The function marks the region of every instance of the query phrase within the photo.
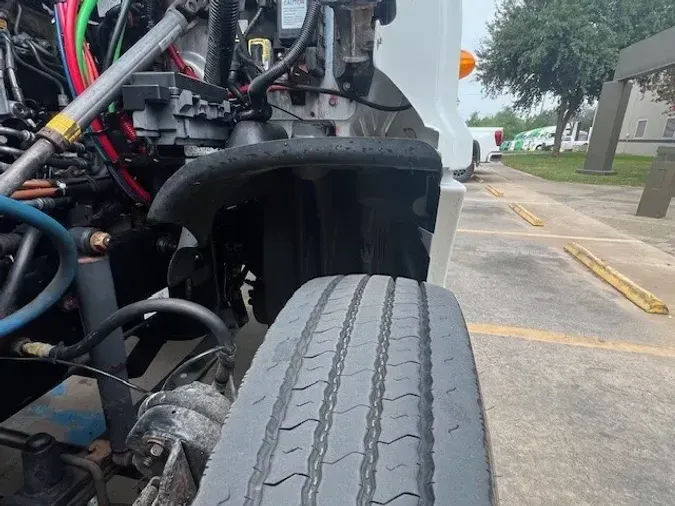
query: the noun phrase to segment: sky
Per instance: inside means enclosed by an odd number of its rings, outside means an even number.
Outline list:
[[[487,36],[487,24],[495,15],[497,0],[463,0],[463,23],[462,48],[470,51],[475,54],[480,45],[481,40]],[[474,75],[460,81],[459,92],[459,110],[462,117],[466,119],[475,111],[479,112],[481,116],[493,114],[512,103],[512,99],[507,94],[494,99],[484,96],[481,86],[476,80]]]

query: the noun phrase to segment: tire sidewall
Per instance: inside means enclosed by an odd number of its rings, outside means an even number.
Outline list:
[[[470,181],[475,171],[476,166],[475,161],[465,169],[453,171],[453,178],[458,181],[462,183],[466,183]]]

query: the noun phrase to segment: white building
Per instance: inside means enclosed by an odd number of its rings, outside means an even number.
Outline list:
[[[656,100],[654,94],[650,92],[642,93],[638,83],[634,84],[623,124],[617,149],[617,153],[656,156],[658,146],[675,146],[675,107]]]

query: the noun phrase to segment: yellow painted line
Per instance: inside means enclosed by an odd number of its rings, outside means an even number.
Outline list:
[[[669,311],[665,303],[657,297],[608,265],[590,251],[576,243],[570,243],[564,247],[565,250],[594,273],[594,274],[613,287],[636,305],[648,313],[657,314],[668,315]]]
[[[650,355],[660,357],[675,358],[675,348],[660,347],[620,341],[608,341],[595,336],[585,337],[534,329],[487,324],[468,324],[470,334],[479,334],[491,336],[516,338],[525,340],[555,344],[620,352]]]
[[[614,243],[642,243],[642,241],[635,239],[603,238],[597,237],[589,237],[536,233],[531,233],[515,231],[492,230],[482,229],[471,229],[459,228],[456,232],[461,233],[484,235],[498,235],[518,237],[525,237],[549,239],[557,239],[577,241],[590,241]]]
[[[496,197],[503,197],[504,195],[504,191],[491,185],[487,185],[486,188],[487,191]]]
[[[475,174],[472,177],[474,181],[478,182],[479,183],[485,183],[485,181],[479,176]]]
[[[505,200],[495,201],[491,199],[485,198],[465,198],[464,201],[466,203],[479,203],[484,205],[487,204],[499,205],[506,204],[515,203],[523,205],[542,205],[540,206],[549,205],[566,206],[566,204],[558,202],[529,201],[517,200]]]
[[[530,211],[521,205],[519,204],[510,204],[509,207],[517,214],[526,221],[533,226],[540,227],[544,226],[544,222]]]

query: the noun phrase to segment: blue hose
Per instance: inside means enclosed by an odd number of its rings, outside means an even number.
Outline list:
[[[0,215],[6,218],[11,218],[23,223],[26,223],[39,230],[50,239],[57,250],[60,260],[58,270],[50,283],[33,301],[0,321],[0,337],[4,337],[22,327],[37,318],[59,301],[71,284],[75,276],[78,256],[76,247],[67,230],[51,217],[38,210],[7,197],[0,196]]]

